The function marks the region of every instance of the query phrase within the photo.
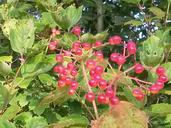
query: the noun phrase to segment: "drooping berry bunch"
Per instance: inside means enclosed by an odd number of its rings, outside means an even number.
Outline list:
[[[135,88],[129,85],[127,85],[132,92],[133,96],[138,100],[143,100],[146,93],[149,92],[153,94],[157,93],[164,88],[164,85],[168,80],[165,69],[160,66],[155,71],[158,77],[155,83],[148,82],[143,80],[141,80],[134,76],[130,76],[129,72],[134,71],[135,75],[137,75],[142,73],[149,68],[144,66],[140,63],[136,62],[136,54],[137,50],[136,43],[132,41],[124,42],[120,36],[116,35],[109,38],[108,42],[104,44],[102,41],[95,41],[94,43],[82,42],[79,40],[81,35],[81,30],[79,26],[76,26],[70,31],[78,37],[78,41],[72,43],[71,49],[66,50],[62,49],[57,50],[57,44],[61,42],[55,40],[50,42],[48,48],[53,51],[61,51],[56,56],[57,65],[54,68],[54,72],[58,74],[57,87],[60,88],[68,86],[70,95],[74,95],[77,91],[78,88],[82,88],[77,79],[78,76],[82,75],[86,84],[86,90],[84,89],[85,94],[85,98],[88,102],[92,102],[94,107],[96,108],[95,104],[97,99],[98,104],[106,104],[115,105],[119,103],[119,99],[116,95],[118,85],[118,81],[123,78],[128,78],[137,84],[138,86]],[[98,49],[103,47],[107,45],[123,45],[123,49],[122,53],[115,52],[111,53],[109,59],[104,58],[103,52]],[[124,72],[123,67],[127,60],[130,56],[134,57],[133,65]],[[111,80],[104,77],[107,73],[108,69],[113,71]],[[60,34],[60,30],[54,30],[53,28],[52,35],[56,35]],[[112,63],[118,65],[118,70],[114,69],[111,64]],[[65,58],[70,58],[70,61],[65,61]]]

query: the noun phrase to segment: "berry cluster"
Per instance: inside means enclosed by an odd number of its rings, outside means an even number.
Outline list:
[[[136,43],[132,41],[124,42],[121,37],[117,35],[110,37],[107,43],[103,44],[101,41],[97,41],[92,44],[90,43],[80,41],[79,38],[81,34],[81,30],[79,26],[76,26],[70,31],[78,37],[78,41],[73,42],[71,49],[68,50],[60,49],[60,53],[56,54],[56,60],[57,64],[54,68],[54,72],[58,74],[58,80],[57,85],[59,89],[67,85],[69,89],[68,93],[71,95],[74,95],[79,87],[81,88],[77,80],[77,76],[82,75],[87,85],[87,89],[84,90],[85,94],[85,98],[88,102],[92,102],[94,104],[96,100],[100,104],[106,104],[115,105],[119,103],[119,99],[116,95],[116,91],[118,86],[118,80],[124,77],[128,78],[137,83],[138,87],[133,89],[130,85],[127,85],[132,92],[133,96],[138,100],[143,100],[146,92],[149,92],[153,94],[157,94],[162,88],[163,90],[164,85],[168,80],[165,69],[160,66],[155,71],[158,77],[155,83],[148,82],[143,80],[141,80],[135,77],[129,76],[129,72],[134,70],[135,74],[142,74],[147,67],[145,67],[141,64],[137,62],[135,58],[137,50]],[[105,59],[101,50],[96,50],[106,45],[123,45],[123,53],[114,52],[110,54],[109,60]],[[118,65],[118,72],[112,74],[113,78],[110,80],[105,80],[106,69],[110,68],[113,72],[114,70],[110,63],[114,63],[114,64]],[[133,66],[124,71],[122,67],[126,62],[128,57],[134,56],[134,62]],[[57,50],[57,44],[60,42],[55,40],[50,42],[48,46],[49,50],[53,51]],[[60,34],[60,30],[56,30],[52,29],[52,35],[56,35]],[[70,58],[70,62],[65,61],[65,58]],[[102,65],[103,62],[107,63],[107,66]]]

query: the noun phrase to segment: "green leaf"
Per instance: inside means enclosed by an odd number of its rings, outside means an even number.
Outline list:
[[[0,128],[16,128],[14,124],[6,120],[0,119]]]
[[[168,125],[166,125],[168,128],[171,127],[171,114],[169,114],[166,116],[165,123]]]
[[[58,12],[52,14],[52,15],[54,19],[60,28],[61,27],[63,29],[65,29],[70,30],[72,26],[73,27],[80,19],[82,14],[82,6],[78,8],[75,8],[77,7],[70,5],[72,6],[67,7],[66,9],[62,8],[63,9],[58,10]]]
[[[10,100],[10,94],[8,90],[1,84],[0,85],[0,110],[4,109],[9,102]]]
[[[153,35],[152,36],[147,39],[147,40],[143,42],[143,48],[141,52],[140,53],[140,60],[142,64],[148,66],[152,66],[154,67],[158,65],[163,61],[164,57],[164,48],[161,43],[160,40],[161,39]]]
[[[71,48],[71,47],[73,43],[74,42],[78,40],[78,39],[75,35],[68,33],[66,33],[61,37],[59,45],[62,47],[67,48],[65,49]]]
[[[81,41],[84,42],[88,42],[93,43],[98,40],[101,41],[105,40],[108,35],[107,31],[104,31],[95,35],[88,33],[82,35],[81,37]]]
[[[12,62],[12,56],[0,56],[0,62]]]
[[[165,16],[165,12],[159,8],[157,7],[150,7],[149,10],[151,12],[158,18],[160,19],[164,17]]]
[[[9,38],[10,32],[11,29],[15,29],[16,23],[17,25],[17,20],[15,19],[8,19],[10,20],[6,20],[3,25],[2,28],[3,34],[8,38]]]
[[[156,104],[151,105],[150,109],[151,107],[151,112],[152,114],[156,114],[162,116],[166,116],[167,114],[171,114],[171,110],[170,112],[171,108],[171,104],[163,103],[160,103]]]
[[[131,20],[126,22],[125,21],[124,25],[128,25],[137,26],[141,25],[143,23],[140,21],[135,20]]]
[[[34,78],[27,78],[17,77],[14,82],[14,85],[19,87],[22,88],[26,89],[29,85],[30,83],[33,79]]]
[[[162,32],[161,42],[164,43],[166,49],[170,49],[171,47],[171,36],[170,31],[171,33],[171,27],[167,28],[164,32],[163,34]]]
[[[21,94],[21,93],[17,96],[18,102],[19,100],[19,104],[22,108],[23,107],[27,105],[29,101],[27,100],[27,96],[25,94]]]
[[[21,109],[17,104],[14,104],[9,107],[7,109],[3,114],[3,116],[2,114],[0,118],[4,119],[5,120],[10,120],[14,118],[17,114],[18,113],[22,110]]]
[[[42,117],[41,116],[37,117],[36,116],[34,117],[29,120],[28,121],[26,124],[26,128],[47,128],[48,126],[48,124],[46,120]]]
[[[30,48],[31,48],[34,42],[35,37],[34,32],[35,30],[33,21],[30,19],[28,20],[21,20],[16,24],[15,28],[10,29],[10,36],[9,34],[10,42],[11,46],[14,51],[19,53],[22,54],[26,53],[29,47]]]
[[[83,116],[79,115],[73,115],[75,114],[65,117],[61,118],[59,122],[51,125],[53,125],[53,128],[71,128],[71,127],[75,128],[79,127],[82,128],[86,128],[87,127],[89,123],[88,119]]]
[[[128,3],[135,4],[139,3],[141,0],[122,0]],[[143,2],[146,2],[148,0],[143,0]]]
[[[19,114],[14,118],[15,123],[16,122],[19,122],[17,121],[24,123],[25,123],[32,118],[32,114],[29,112],[23,112]]]
[[[41,74],[37,76],[39,77],[39,78],[42,83],[46,85],[51,85],[55,83],[54,79],[53,78],[53,77],[48,74]]]

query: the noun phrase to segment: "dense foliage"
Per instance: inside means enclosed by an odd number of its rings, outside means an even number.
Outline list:
[[[170,87],[171,79],[171,29],[170,25],[171,21],[170,8],[171,0],[77,0],[7,0],[5,1],[1,0],[0,3],[0,128],[84,128],[88,127],[97,128],[164,128],[171,128],[171,91]]]

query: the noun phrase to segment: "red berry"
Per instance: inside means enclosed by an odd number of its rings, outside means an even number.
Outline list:
[[[84,50],[88,50],[92,48],[91,47],[90,43],[82,43],[82,47]]]
[[[65,82],[67,85],[71,85],[72,81],[73,80],[69,77],[66,77]]]
[[[90,102],[93,102],[95,100],[95,96],[94,93],[89,92],[90,93],[88,93],[85,95],[85,99]]]
[[[48,48],[53,51],[56,50],[57,42],[58,41],[53,41],[49,43]]]
[[[63,80],[58,80],[58,87],[64,87],[65,85],[65,81]]]
[[[139,63],[135,64],[135,65],[134,69],[135,73],[140,74],[144,71],[144,67],[140,64]]]
[[[107,88],[107,84],[106,80],[101,79],[100,81],[99,79],[99,87],[101,90],[105,90]]]
[[[164,83],[158,80],[157,81],[155,84],[159,89],[160,90],[164,88]]]
[[[101,66],[96,66],[95,69],[95,73],[98,74],[102,74],[104,70],[105,69]]]
[[[72,95],[71,96],[75,94],[75,89],[70,88],[68,93],[70,94],[68,95]]]
[[[107,104],[108,101],[106,95],[104,94],[99,94],[97,99],[99,104]]]
[[[70,74],[73,76],[76,76],[78,73],[76,69],[72,69],[74,70],[71,70]]]
[[[114,96],[109,99],[110,101],[111,106],[112,105],[116,105],[119,104],[120,101],[118,97]]]
[[[63,62],[63,55],[59,54],[57,54],[56,57],[56,61],[59,62]]]
[[[80,41],[76,41],[78,42],[74,42],[72,45],[72,49],[76,50],[77,49],[81,48],[81,44]]]
[[[118,56],[121,54],[117,53],[112,53],[110,56],[110,60],[113,62],[117,62]]]
[[[160,76],[161,75],[165,74],[165,70],[164,67],[159,66],[156,70],[156,74]]]
[[[96,87],[98,85],[98,81],[94,79],[90,79],[89,81],[89,85],[92,87]]]
[[[164,83],[168,81],[168,77],[165,75],[163,74],[159,76],[158,80]]]
[[[99,82],[102,78],[101,75],[96,74],[96,75],[93,76],[93,78]]]
[[[137,49],[136,46],[135,42],[131,41],[130,40],[127,44],[127,49],[130,55],[131,54],[135,54]]]
[[[76,81],[72,81],[70,88],[74,89],[75,91],[78,87],[78,83]]]
[[[123,65],[124,64],[126,60],[124,56],[120,55],[117,57],[117,59],[116,63],[119,65]]]
[[[156,94],[160,91],[159,87],[155,84],[151,86],[150,87],[149,89],[152,94]]]
[[[95,68],[96,64],[96,62],[95,61],[90,59],[91,60],[87,60],[86,65],[86,66],[88,69],[92,69]]]
[[[115,96],[115,95],[114,91],[110,88],[108,90],[107,88],[105,95],[106,93],[106,96],[110,98],[111,97]]]
[[[103,43],[100,41],[96,41],[93,45],[94,47],[98,47],[102,46]]]
[[[80,26],[76,26],[72,28],[74,29],[71,30],[72,33],[78,36],[80,36],[81,32],[81,30]]]
[[[75,67],[75,66],[73,62],[69,62],[67,65],[67,69],[69,70],[73,70]]]
[[[61,74],[59,76],[60,79],[65,81],[67,77],[65,76],[67,75]]]
[[[66,68],[65,67],[62,73],[61,71],[61,74],[68,75],[69,74],[69,70]]]
[[[89,73],[92,78],[96,73],[94,69],[91,69]]]
[[[63,73],[65,69],[63,65],[58,65],[54,67],[53,71],[56,73],[58,73],[63,74]]]
[[[81,56],[82,54],[82,49],[80,48],[75,50],[75,55]]]
[[[122,38],[121,37],[116,35],[117,36],[114,36],[110,37],[108,41],[110,43],[108,44],[115,45],[120,44],[122,42]]]
[[[139,89],[134,89],[132,93],[135,98],[140,101],[144,99],[144,95],[142,91]]]
[[[54,27],[51,31],[53,32],[51,33],[56,33],[57,29],[55,28]]]
[[[103,53],[100,51],[96,51],[95,54],[96,58],[100,60],[103,60]]]

